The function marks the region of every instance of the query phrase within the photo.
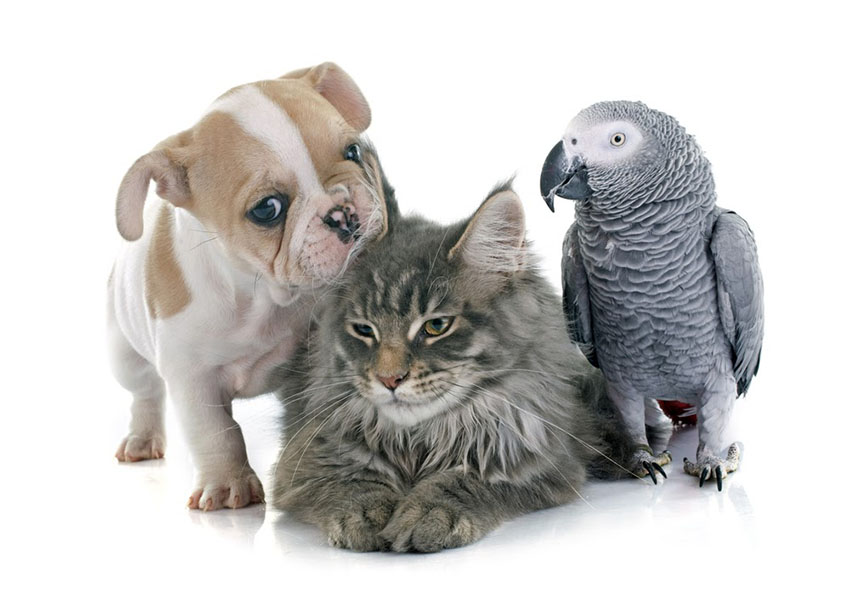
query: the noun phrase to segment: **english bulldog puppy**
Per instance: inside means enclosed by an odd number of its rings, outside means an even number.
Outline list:
[[[387,203],[378,161],[360,136],[372,120],[368,103],[352,79],[337,65],[326,63],[272,80],[238,86],[218,98],[194,126],[163,141],[133,164],[121,182],[116,205],[117,228],[127,242],[118,255],[108,286],[108,340],[114,376],[133,396],[129,432],[115,453],[119,462],[161,458],[165,452],[164,403],[167,388],[189,445],[197,477],[187,505],[196,509],[236,508],[264,500],[263,486],[250,466],[240,428],[232,417],[231,400],[270,392],[269,372],[288,358],[308,327],[311,307],[324,286],[335,278],[364,244],[383,235],[387,226]],[[156,197],[146,201],[150,180],[156,182]]]

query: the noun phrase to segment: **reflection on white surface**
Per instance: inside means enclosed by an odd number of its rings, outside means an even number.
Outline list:
[[[6,482],[25,481],[38,473],[38,492],[31,498],[4,487],[4,545],[11,560],[5,566],[19,590],[57,594],[69,588],[88,592],[90,598],[113,598],[117,590],[131,597],[205,595],[217,598],[254,592],[290,597],[293,591],[313,597],[374,597],[376,586],[383,594],[425,599],[435,591],[494,596],[545,594],[556,599],[572,594],[602,598],[626,594],[631,598],[653,598],[661,591],[682,590],[690,598],[711,598],[719,591],[734,590],[740,595],[800,589],[830,591],[829,578],[846,562],[842,555],[827,551],[822,540],[844,541],[846,492],[839,495],[827,468],[786,447],[787,433],[803,426],[764,412],[764,400],[754,395],[740,402],[735,422],[746,448],[741,470],[726,479],[722,493],[709,481],[703,489],[681,470],[682,459],[696,451],[696,430],[683,428],[673,435],[668,479],[653,487],[649,480],[591,481],[582,492],[586,500],[512,519],[474,545],[431,555],[360,554],[329,547],[319,531],[267,506],[204,513],[186,509],[193,471],[178,427],[169,412],[166,459],[121,465],[111,456],[126,427],[127,403],[113,400],[124,393],[104,377],[92,395],[89,430],[84,437],[65,428],[77,408],[62,408],[48,421],[25,424],[13,433],[20,440],[49,440],[55,445],[26,445],[28,456],[10,463]],[[251,462],[269,491],[269,474],[276,457],[280,414],[273,397],[236,402],[233,414],[243,427]]]

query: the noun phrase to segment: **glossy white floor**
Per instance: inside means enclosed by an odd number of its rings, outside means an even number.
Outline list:
[[[319,531],[265,506],[205,513],[185,509],[192,475],[187,452],[175,423],[169,423],[171,433],[166,460],[120,465],[111,455],[122,434],[127,408],[119,401],[98,400],[90,409],[92,431],[76,437],[64,431],[66,412],[45,423],[52,443],[29,457],[38,473],[36,499],[20,494],[21,504],[5,515],[4,539],[15,541],[6,564],[12,583],[19,582],[18,592],[85,592],[87,598],[207,596],[218,598],[261,593],[284,597],[308,595],[319,598],[390,596],[394,598],[427,598],[438,591],[449,599],[461,593],[503,597],[546,593],[546,598],[561,598],[578,593],[605,599],[617,594],[646,599],[675,590],[694,599],[729,591],[741,593],[790,590],[797,586],[831,589],[819,575],[845,561],[825,553],[822,542],[803,551],[811,536],[822,537],[830,515],[839,515],[828,495],[819,494],[820,483],[792,465],[776,461],[775,439],[757,417],[764,404],[753,395],[740,404],[736,423],[746,443],[744,467],[727,480],[721,493],[710,483],[702,489],[679,467],[683,457],[693,455],[697,437],[694,428],[678,430],[672,442],[674,464],[658,487],[644,481],[592,482],[583,492],[585,500],[515,519],[470,547],[428,555],[360,554],[329,548]],[[276,454],[278,409],[272,397],[237,403],[235,415],[244,428],[251,461],[266,484]],[[119,389],[103,380],[102,395],[121,394]],[[5,489],[6,502],[14,490]]]

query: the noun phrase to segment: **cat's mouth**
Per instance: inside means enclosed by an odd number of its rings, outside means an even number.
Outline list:
[[[427,420],[448,410],[448,405],[439,398],[425,398],[408,396],[404,391],[387,391],[385,395],[371,397],[372,402],[380,414],[398,426],[410,427]]]
[[[387,405],[410,406],[419,406],[426,405],[432,402],[433,399],[415,399],[402,392],[402,393],[396,390],[387,391],[387,396],[382,399],[378,400],[377,405]]]

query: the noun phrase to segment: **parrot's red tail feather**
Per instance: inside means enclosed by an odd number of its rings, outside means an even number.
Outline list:
[[[659,400],[658,402],[663,412],[673,420],[674,424],[679,425],[696,425],[697,421],[696,406],[679,401],[663,400]]]

